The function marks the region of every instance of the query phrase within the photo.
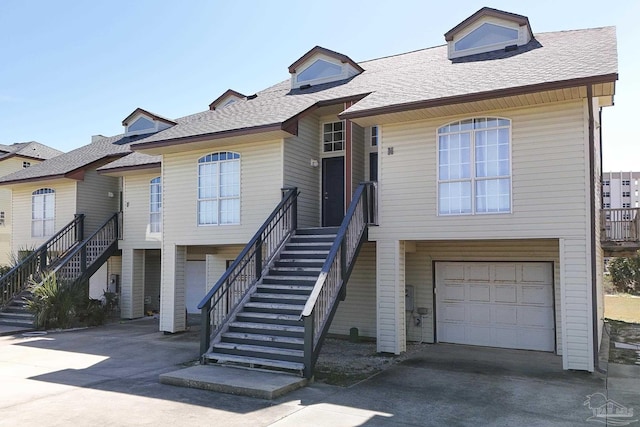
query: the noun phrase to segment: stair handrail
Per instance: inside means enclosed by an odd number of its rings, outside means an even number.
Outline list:
[[[67,252],[72,247],[78,242],[83,240],[84,224],[84,214],[76,214],[72,220],[46,241],[23,259],[15,266],[0,278],[0,307],[4,305],[28,286],[30,280],[43,275],[47,268],[57,263]]]
[[[376,217],[377,183],[373,181],[361,183],[356,190],[349,207],[312,291],[300,316],[304,323],[304,374],[306,378],[311,378],[319,352],[337,307],[338,298],[344,299],[346,292],[345,285],[349,278],[362,245],[368,239],[368,226],[377,224]]]
[[[111,216],[88,237],[75,247],[52,269],[52,273],[56,275],[60,279],[70,281],[86,280],[91,276],[95,269],[90,269],[98,260],[103,261],[105,254],[109,254],[117,245],[119,234],[119,222],[120,213],[116,212]],[[79,270],[72,275],[62,275],[61,270],[73,261],[79,263]]]
[[[298,191],[296,187],[282,188],[283,198],[234,261],[198,305],[201,312],[201,325],[200,356],[206,354],[213,338],[221,332],[221,328],[235,311],[247,294],[263,275],[263,271],[274,258],[297,227],[297,203]]]

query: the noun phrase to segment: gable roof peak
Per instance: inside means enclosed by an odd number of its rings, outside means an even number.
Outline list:
[[[148,111],[139,107],[138,107],[122,121],[122,126],[128,126],[130,120],[138,114],[146,115],[146,116],[158,121],[163,122],[170,125],[174,125],[177,124],[175,121]]]
[[[217,98],[209,104],[209,109],[211,110],[215,110],[217,106],[218,107],[221,102],[225,100],[225,98],[234,98],[241,99],[246,98],[246,95],[244,95],[236,91],[231,89],[228,89]]]
[[[530,38],[533,38],[533,34],[529,22],[528,17],[521,15],[488,7],[483,7],[444,34],[446,42],[452,41],[456,33],[484,17],[491,17],[503,19],[514,22],[521,26],[527,26]]]
[[[361,73],[365,70],[354,61],[346,55],[337,52],[320,46],[316,45],[288,67],[289,73],[294,74],[297,68],[307,60],[316,54],[322,54],[332,58],[334,58],[344,63],[348,63]]]

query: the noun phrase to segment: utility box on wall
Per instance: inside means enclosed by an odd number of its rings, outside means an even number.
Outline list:
[[[109,278],[109,281],[107,291],[110,292],[115,293],[119,293],[119,284],[120,286],[119,279],[119,275],[115,274],[111,274]]]

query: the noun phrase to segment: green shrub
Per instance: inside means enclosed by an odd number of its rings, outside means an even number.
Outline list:
[[[607,266],[611,279],[612,285],[616,292],[632,294],[633,295],[640,295],[640,256],[637,255],[633,257],[620,257],[611,259]]]

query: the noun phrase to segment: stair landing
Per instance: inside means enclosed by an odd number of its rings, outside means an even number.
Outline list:
[[[304,378],[285,373],[212,365],[199,365],[160,375],[160,383],[165,384],[207,390],[229,394],[246,396],[271,400],[304,386],[309,382]]]

